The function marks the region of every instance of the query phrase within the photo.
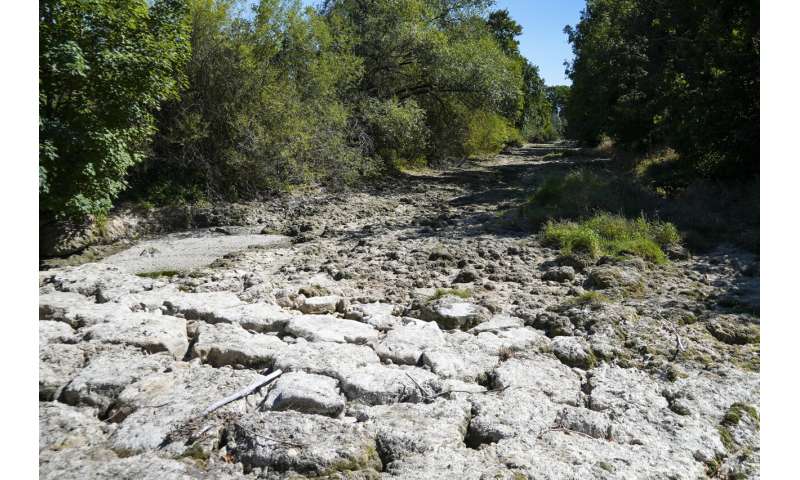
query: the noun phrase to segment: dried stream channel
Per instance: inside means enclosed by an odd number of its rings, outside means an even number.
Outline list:
[[[603,164],[603,159],[545,156],[554,146],[527,146],[504,155],[443,172],[414,174],[358,192],[292,195],[254,206],[253,229],[201,235],[175,235],[146,242],[96,263],[40,272],[40,476],[47,479],[126,478],[167,480],[196,478],[463,479],[634,479],[759,478],[759,365],[758,256],[729,247],[659,265],[632,258],[587,262],[544,247],[534,235],[510,229],[505,221],[543,174],[580,165]],[[203,416],[205,408],[281,369],[283,373],[264,386]]]

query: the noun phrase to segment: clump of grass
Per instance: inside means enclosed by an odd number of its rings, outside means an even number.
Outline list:
[[[546,244],[559,248],[563,254],[583,253],[595,258],[606,256],[618,257],[624,254],[634,255],[659,264],[668,261],[662,248],[679,243],[680,237],[676,228],[672,223],[648,220],[642,216],[633,220],[617,215],[605,213],[598,213],[584,221],[547,221],[543,233],[543,239]]]
[[[175,276],[180,274],[180,271],[170,270],[160,270],[162,271],[145,272],[137,273],[136,275],[143,278],[149,278],[154,279],[164,277],[170,277]]]
[[[446,296],[455,296],[464,299],[470,298],[472,295],[471,291],[467,289],[453,289],[437,288],[434,294],[431,298],[431,301],[437,300]]]

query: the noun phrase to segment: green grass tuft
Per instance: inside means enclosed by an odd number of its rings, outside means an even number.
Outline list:
[[[586,220],[580,221],[547,221],[543,233],[543,239],[545,244],[559,248],[563,254],[583,253],[595,258],[606,255],[616,257],[626,254],[638,256],[650,261],[661,264],[667,262],[667,256],[661,248],[679,243],[680,237],[674,225],[665,222],[649,221],[642,216],[632,221],[621,216],[604,213],[598,213]]]
[[[160,270],[162,271],[147,272],[137,273],[136,275],[143,278],[149,278],[154,279],[164,277],[170,277],[175,276],[180,274],[182,272],[171,270]]]

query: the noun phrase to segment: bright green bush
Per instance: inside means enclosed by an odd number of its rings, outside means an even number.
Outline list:
[[[675,226],[669,223],[657,221],[649,221],[642,216],[632,220],[621,216],[604,213],[599,213],[583,221],[548,221],[543,231],[543,242],[561,249],[566,254],[581,252],[595,258],[605,255],[618,256],[625,254],[634,255],[656,263],[663,263],[668,260],[662,248],[680,243],[680,237]]]
[[[155,130],[153,115],[163,101],[176,98],[183,78],[181,70],[190,50],[184,3],[177,0],[157,0],[150,5],[144,0],[40,0],[39,110],[40,118],[39,178],[40,210],[47,217],[83,217],[89,215],[102,215],[110,209],[113,201],[126,185],[125,176],[129,168],[144,158],[146,147]]]
[[[520,142],[520,137],[519,132],[512,126],[508,120],[497,114],[482,111],[472,112],[468,125],[468,131],[467,136],[464,142],[465,151],[468,156],[481,154],[496,153],[500,151],[506,144],[513,142]]]

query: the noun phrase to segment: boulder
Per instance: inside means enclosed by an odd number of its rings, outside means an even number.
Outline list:
[[[591,269],[588,275],[588,285],[592,288],[599,289],[622,288],[640,288],[643,284],[642,275],[634,270],[613,265],[605,264]]]
[[[575,269],[570,266],[561,266],[552,268],[546,271],[542,275],[542,279],[546,281],[552,281],[562,283],[570,282],[575,279]]]

